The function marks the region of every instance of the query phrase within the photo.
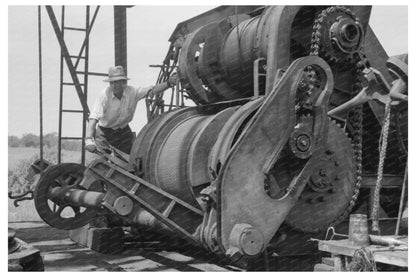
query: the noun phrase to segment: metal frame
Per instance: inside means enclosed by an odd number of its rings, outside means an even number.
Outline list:
[[[93,26],[100,7],[101,6],[96,7],[94,14],[90,23],[90,6],[86,6],[85,17],[86,17],[85,28],[67,27],[65,25],[65,6],[62,6],[61,17],[61,28],[59,25],[52,7],[50,6],[45,6],[46,9],[53,28],[61,48],[60,75],[60,89],[59,112],[58,141],[58,163],[61,164],[62,151],[62,140],[81,140],[81,163],[85,165],[85,146],[82,142],[86,135],[86,124],[90,112],[87,104],[88,86],[88,75],[102,76],[106,76],[106,74],[89,72],[89,36]],[[62,116],[65,113],[83,113],[82,136],[80,137],[62,137],[63,120]],[[85,32],[85,37],[78,55],[70,55],[64,39],[64,34],[65,30]],[[81,104],[82,109],[78,110],[63,109],[63,100],[64,96],[63,87],[65,86],[74,86]],[[64,80],[63,68],[64,60],[71,75],[72,83],[66,82]],[[81,59],[84,59],[84,67],[83,71],[78,71],[77,69]],[[78,74],[83,75],[83,83],[81,83]],[[74,65],[71,58],[77,58]]]

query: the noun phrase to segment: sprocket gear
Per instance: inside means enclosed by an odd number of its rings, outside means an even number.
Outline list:
[[[318,55],[324,58],[327,62],[331,64],[343,62],[351,63],[354,58],[354,54],[361,50],[364,37],[363,27],[359,20],[350,9],[342,6],[333,6],[324,10],[319,14],[314,22],[311,44],[311,55]]]
[[[317,169],[311,177],[308,183],[297,202],[286,219],[287,224],[295,229],[305,232],[317,232],[326,228],[335,221],[346,216],[345,212],[349,207],[351,199],[354,195],[357,176],[355,153],[351,141],[341,128],[332,121],[329,124],[327,145],[326,149],[320,158],[320,164],[316,167]]]

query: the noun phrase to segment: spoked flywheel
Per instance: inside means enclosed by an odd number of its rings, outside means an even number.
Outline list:
[[[329,122],[328,137],[326,148],[324,152],[321,156],[314,172],[298,200],[288,216],[286,220],[287,224],[296,229],[306,232],[317,232],[325,229],[333,222],[337,220],[344,215],[354,194],[354,189],[357,177],[355,156],[350,139],[348,137],[341,128],[337,126],[334,122]]]
[[[40,217],[51,226],[59,229],[68,230],[79,228],[85,225],[93,219],[97,214],[98,210],[95,208],[85,208],[70,203],[70,201],[65,200],[71,190],[83,190],[83,188],[79,185],[83,179],[85,168],[83,165],[72,163],[67,163],[50,167],[39,180],[36,186],[34,194],[35,207]]]

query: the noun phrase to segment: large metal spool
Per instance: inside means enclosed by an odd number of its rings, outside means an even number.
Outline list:
[[[253,67],[254,61],[258,58],[265,57],[264,48],[259,49],[258,44],[264,44],[259,39],[264,40],[264,37],[259,35],[263,29],[259,24],[261,16],[252,17],[242,14],[238,14],[230,17],[224,20],[208,24],[188,34],[182,47],[179,59],[179,69],[182,85],[191,91],[191,96],[196,102],[204,104],[253,96]]]
[[[130,161],[135,169],[135,173],[166,191],[193,205],[198,205],[196,199],[197,194],[212,181],[219,167],[246,124],[262,102],[261,97],[242,106],[238,105],[234,106],[223,107],[215,112],[195,107],[166,113],[151,122],[142,129],[137,138],[130,156]]]

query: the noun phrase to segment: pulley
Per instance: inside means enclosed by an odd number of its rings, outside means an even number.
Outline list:
[[[104,194],[98,192],[88,191],[88,195],[84,188],[80,186],[85,168],[83,165],[72,163],[67,163],[49,167],[39,180],[34,191],[34,198],[36,210],[41,218],[50,225],[56,228],[66,230],[70,230],[82,227],[91,221],[98,213],[98,206]],[[87,207],[82,207],[81,202]]]

